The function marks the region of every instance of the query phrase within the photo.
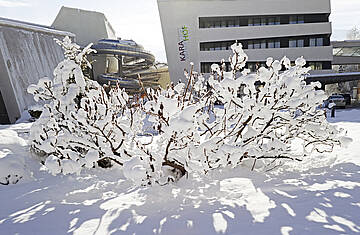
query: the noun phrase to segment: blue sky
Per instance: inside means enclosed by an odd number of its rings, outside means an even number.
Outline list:
[[[160,22],[156,0],[105,0],[101,1],[97,0],[0,0],[0,17],[15,19],[35,23],[47,25],[51,25],[61,7],[65,6],[103,12],[106,16],[116,31],[118,36],[127,39],[132,39],[143,45],[146,49],[151,51],[155,54],[158,61],[165,62],[166,58]],[[356,24],[360,29],[360,0],[331,0],[332,6],[332,11],[331,20],[333,24],[333,40],[344,40],[347,32]]]

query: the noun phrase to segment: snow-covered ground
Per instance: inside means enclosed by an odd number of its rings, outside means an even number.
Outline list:
[[[300,163],[291,163],[267,173],[251,172],[245,167],[215,171],[206,176],[189,176],[174,184],[165,186],[136,187],[126,180],[120,169],[98,169],[88,170],[77,176],[53,176],[40,169],[41,165],[30,153],[26,141],[31,124],[19,124],[8,126],[0,126],[0,177],[5,176],[11,168],[23,170],[27,174],[15,185],[0,186],[0,234],[145,234],[195,235],[229,234],[353,234],[360,233],[360,110],[337,110],[337,117],[329,121],[348,130],[348,134],[354,140],[347,149],[337,149],[331,154],[318,154]],[[9,163],[9,158],[17,159]]]

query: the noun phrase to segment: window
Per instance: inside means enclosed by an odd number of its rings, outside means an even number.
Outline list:
[[[304,47],[304,39],[300,39],[298,40],[297,41],[297,47]]]
[[[208,63],[201,63],[201,73],[210,73],[210,64]]]
[[[304,39],[290,39],[289,42],[289,48],[300,47],[304,47]]]
[[[208,23],[207,21],[206,28],[214,28],[214,26],[213,22],[209,21]]]
[[[254,46],[253,41],[249,41],[248,44],[248,49],[254,49]]]
[[[324,46],[325,37],[316,37],[316,36],[312,38],[308,37],[305,38],[301,37],[293,37],[289,39],[288,37],[280,38],[259,39],[253,40],[240,40],[239,42],[243,44],[245,49],[255,49],[278,48],[294,48],[309,47]],[[207,42],[201,42],[199,46],[200,51],[219,51],[230,50],[231,45],[235,44],[235,40],[231,40],[227,41]]]
[[[309,43],[310,47],[315,47],[316,45],[316,39],[314,38],[310,38]]]
[[[322,70],[323,66],[322,68],[322,63],[320,62],[316,62],[315,65],[316,70]]]
[[[253,26],[260,26],[261,20],[260,18],[254,18],[253,21]]]
[[[251,26],[258,26],[288,24],[294,24],[313,23],[328,22],[328,18],[327,14],[310,14],[308,15],[296,15],[282,16],[278,15],[260,16],[249,16],[251,17],[243,16],[235,16],[199,17],[199,27],[202,28],[228,27]]]
[[[248,64],[248,68],[251,72],[255,72],[256,70],[256,64],[254,63],[250,63]]]
[[[305,23],[304,16],[297,16],[293,15],[289,17],[289,24],[300,24]]]
[[[228,27],[235,27],[235,19],[230,19],[228,22]]]
[[[281,21],[279,16],[277,17],[275,17],[275,25],[280,25]]]
[[[311,67],[311,70],[321,70],[323,69],[322,62],[309,62],[309,66]]]
[[[267,25],[267,19],[264,17],[262,17],[261,20],[261,25]]]
[[[323,46],[324,43],[322,42],[324,41],[323,38],[317,38],[316,41],[316,46]]]
[[[268,43],[268,48],[274,48],[275,46],[275,44],[273,40],[269,40]]]
[[[261,48],[264,49],[266,48],[266,43],[267,45],[266,40],[262,40],[261,43]]]
[[[297,45],[297,40],[289,40],[289,47],[292,48],[296,47]]]
[[[274,25],[275,23],[275,18],[273,17],[269,17],[268,20],[268,25]]]
[[[324,46],[324,38],[310,38],[309,42],[309,46],[312,47],[320,46]]]
[[[289,20],[289,24],[297,24],[297,16],[290,16]]]
[[[280,40],[276,40],[278,41],[275,41],[275,48],[280,48],[281,47]]]
[[[297,23],[300,24],[305,23],[304,16],[298,16]]]
[[[313,62],[309,62],[309,67],[312,69],[310,70],[315,70],[315,63]]]
[[[220,64],[219,63],[211,62],[201,62],[200,65],[200,69],[201,73],[211,73],[211,65],[214,64],[218,64],[220,67]],[[230,71],[230,67],[231,67],[229,62],[225,62],[225,69],[226,71]]]

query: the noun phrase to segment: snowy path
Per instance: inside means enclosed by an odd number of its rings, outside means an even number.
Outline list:
[[[136,187],[125,181],[120,169],[102,170],[89,170],[79,176],[52,176],[43,171],[35,171],[40,165],[33,162],[31,169],[35,169],[33,179],[14,185],[0,187],[0,234],[145,234],[195,235],[212,234],[354,234],[360,233],[360,110],[342,110],[337,113],[337,119],[329,120],[346,129],[354,140],[348,149],[337,149],[333,154],[312,159],[282,168],[282,172],[278,171],[266,174],[250,172],[245,168],[227,169],[216,171],[205,177],[192,176],[188,179],[183,179],[176,184],[162,187],[156,186],[150,188]],[[22,124],[8,127],[0,127],[0,134],[11,129],[19,133],[20,137],[26,138],[26,131],[30,126]],[[0,143],[0,151],[4,151],[7,147]]]

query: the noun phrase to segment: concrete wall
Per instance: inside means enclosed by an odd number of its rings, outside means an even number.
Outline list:
[[[96,43],[102,39],[117,39],[115,31],[103,13],[73,8],[66,7],[62,7],[52,25],[55,29],[70,32],[76,34],[76,43],[81,46],[84,47],[91,43]],[[94,77],[95,81],[97,79],[97,75],[105,73],[114,73],[118,71],[118,60],[111,56],[102,55],[100,56],[96,55],[94,56],[90,56],[89,58],[92,62]]]
[[[59,62],[64,58],[62,48],[57,45],[53,39],[55,37],[61,39],[67,35],[72,37],[75,35],[64,32],[56,31],[46,28],[9,21],[1,19],[0,22],[0,91],[11,123],[15,122],[20,116],[23,111],[35,103],[32,96],[27,93],[27,88],[30,84],[37,83],[40,78],[45,77],[52,77],[53,71]]]
[[[76,36],[76,43],[82,46],[86,46],[90,43],[95,43],[101,39],[116,39],[116,34],[110,23],[108,21],[103,13],[72,8],[66,7],[62,7],[52,25],[56,29],[74,33]]]
[[[296,0],[229,0],[225,1],[217,0],[157,0],[160,15],[171,79],[174,83],[183,78],[183,70],[190,67],[190,62],[194,62],[195,70],[200,71],[200,62],[207,61],[215,62],[229,57],[231,51],[200,52],[200,42],[263,38],[295,36],[303,35],[326,34],[332,34],[331,23],[317,23],[311,24],[258,26],[226,28],[213,28],[207,29],[199,28],[199,17],[234,16],[271,15],[296,14],[304,14],[331,13],[330,0],[304,0],[300,1]],[[293,57],[299,57],[304,54],[307,60],[321,61],[319,60],[332,61],[332,47],[321,47],[301,50],[291,48],[278,50],[269,49],[251,50],[247,50],[250,61],[264,61],[269,56],[280,57],[278,56],[287,55]],[[181,29],[185,25],[188,29],[188,40],[185,45],[186,49],[186,60],[181,60],[179,54],[179,41],[181,41]]]

